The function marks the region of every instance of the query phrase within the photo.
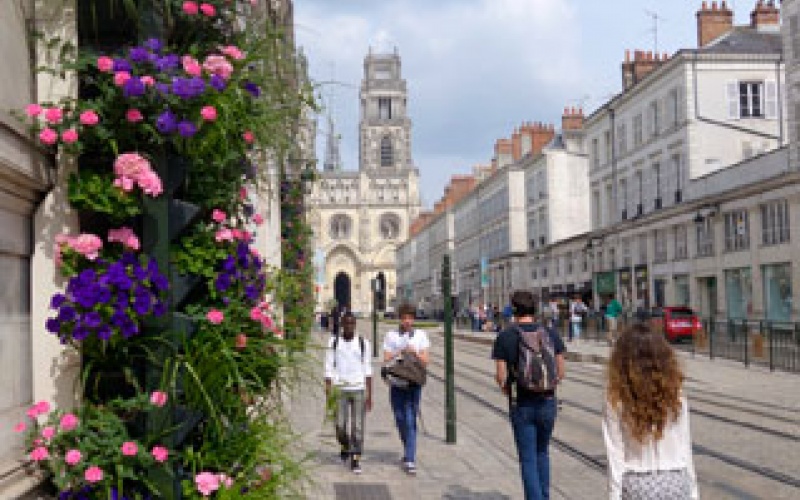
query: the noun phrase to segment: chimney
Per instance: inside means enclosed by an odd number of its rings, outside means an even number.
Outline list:
[[[669,58],[667,54],[662,55],[657,53],[655,55],[650,51],[646,52],[639,50],[634,51],[632,60],[630,50],[626,50],[625,56],[625,60],[622,64],[622,70],[623,90],[627,90],[637,83],[642,80],[651,72],[662,64],[668,61]]]
[[[733,11],[728,8],[726,1],[722,1],[719,7],[716,1],[711,2],[711,8],[708,7],[708,2],[703,1],[701,9],[696,12],[697,21],[698,47],[702,48],[733,29]]]
[[[513,142],[509,139],[497,139],[495,146],[495,156],[493,161],[498,169],[504,167],[513,162]]]
[[[522,134],[520,130],[515,129],[512,135],[511,141],[512,145],[512,161],[518,161],[522,157],[523,153]]]
[[[763,0],[758,0],[758,1],[754,9],[751,13],[751,27],[758,30],[773,31],[778,31],[780,27],[780,12],[779,8],[775,6],[774,0],[770,0],[766,2]]]
[[[567,131],[577,131],[582,129],[584,120],[584,116],[582,108],[564,108],[564,112],[562,116],[562,132]]]

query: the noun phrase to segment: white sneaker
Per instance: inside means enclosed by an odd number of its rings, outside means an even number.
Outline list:
[[[416,475],[417,470],[414,462],[405,462],[404,464],[404,468],[407,474],[412,475]]]

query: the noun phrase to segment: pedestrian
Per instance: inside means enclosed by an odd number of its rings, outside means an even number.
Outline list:
[[[559,321],[560,311],[558,301],[555,299],[551,299],[549,303],[549,311],[551,318],[550,327],[557,330]]]
[[[417,434],[417,418],[421,397],[422,386],[391,379],[390,398],[393,413],[403,447],[403,452],[401,461],[404,471],[410,475],[416,474]],[[414,328],[416,313],[414,306],[410,304],[402,304],[399,309],[399,328],[387,333],[384,339],[384,362],[389,362],[407,352],[415,354],[423,365],[428,366],[430,343],[427,333],[423,330]]]
[[[608,329],[608,341],[609,345],[613,345],[617,338],[619,317],[622,312],[622,307],[620,303],[613,295],[606,307],[605,313]]]
[[[340,329],[340,309],[338,305],[332,308],[331,311],[329,321],[331,335],[335,337],[339,335]]]
[[[578,341],[580,338],[582,327],[583,316],[588,310],[587,306],[584,304],[579,295],[575,295],[572,301],[571,299],[569,306],[570,320],[570,330],[568,336],[568,341]]]
[[[608,366],[608,380],[602,428],[608,457],[610,500],[620,500],[645,498],[649,500],[681,500],[698,498],[697,482],[693,464],[688,403],[682,389],[684,377],[675,353],[662,334],[651,330],[646,324],[638,324],[625,331],[615,343]]]
[[[372,410],[372,372],[369,341],[355,334],[357,318],[348,311],[341,319],[342,334],[332,337],[329,342],[325,360],[325,387],[327,400],[330,401],[335,388],[337,395],[335,422],[336,437],[341,447],[340,458],[345,464],[349,463],[351,470],[357,474],[361,474],[361,459],[363,448],[366,413]]]
[[[532,294],[526,291],[515,291],[511,299],[515,320],[514,325],[498,334],[493,346],[492,356],[496,364],[496,380],[502,391],[509,399],[509,413],[518,454],[523,485],[526,500],[549,500],[550,467],[548,447],[555,423],[557,411],[555,388],[565,375],[564,344],[556,332],[535,321],[535,300]]]

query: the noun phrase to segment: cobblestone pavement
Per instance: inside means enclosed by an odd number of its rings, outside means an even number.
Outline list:
[[[371,499],[522,499],[522,494],[514,445],[505,410],[505,401],[494,386],[488,348],[494,335],[457,332],[456,353],[456,380],[458,408],[457,445],[444,443],[443,365],[441,331],[430,331],[433,344],[429,383],[424,389],[422,408],[424,427],[419,440],[418,477],[407,477],[399,468],[400,446],[388,402],[388,388],[377,378],[375,382],[375,408],[368,418],[362,476],[355,476],[340,463],[331,423],[323,424],[322,382],[308,384],[292,401],[297,428],[304,434],[306,448],[314,454],[316,487],[308,491],[307,498],[324,500]],[[696,462],[702,499],[800,498],[800,436],[798,376],[755,367],[746,369],[739,363],[680,355],[687,372]],[[595,341],[569,345],[568,377],[560,392],[560,411],[551,449],[552,471],[552,499],[606,499],[605,459],[600,426],[603,375],[602,362],[608,355],[608,347]],[[362,320],[361,333],[369,337],[368,323]],[[328,334],[320,333],[317,338],[324,340]]]

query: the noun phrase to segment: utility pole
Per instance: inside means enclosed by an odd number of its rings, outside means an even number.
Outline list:
[[[450,255],[443,255],[441,288],[444,306],[445,361],[445,391],[446,395],[445,399],[446,405],[445,411],[446,433],[446,442],[450,444],[456,443],[456,410],[454,384],[454,356],[453,333],[453,323],[451,269],[450,259]]]
[[[376,305],[378,290],[380,283],[377,278],[371,278],[372,298],[372,323],[373,337],[372,341],[373,347],[373,357],[376,358],[378,357],[377,328],[377,309]]]

